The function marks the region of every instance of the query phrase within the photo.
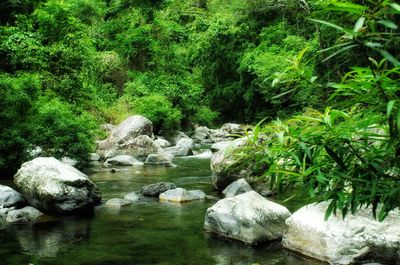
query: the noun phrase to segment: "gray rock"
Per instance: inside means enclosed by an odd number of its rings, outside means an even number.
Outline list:
[[[114,145],[113,147],[105,151],[104,156],[106,158],[108,158],[119,155],[129,155],[134,157],[138,159],[144,159],[150,154],[158,152],[159,148],[149,136],[145,135],[141,135],[128,141]]]
[[[156,139],[155,142],[156,145],[161,148],[166,148],[171,146],[171,143],[168,141],[164,139],[158,138],[160,139]]]
[[[222,125],[221,130],[224,131],[229,134],[242,134],[242,132],[243,132],[240,124],[232,123],[226,123]]]
[[[248,172],[244,169],[239,169],[234,165],[239,165],[241,157],[236,155],[238,149],[239,149],[247,143],[247,138],[240,138],[233,141],[231,145],[219,151],[211,158],[211,162],[210,164],[212,172],[212,178],[214,187],[218,190],[222,190],[226,187],[232,182],[238,179],[242,178],[246,178]]]
[[[0,186],[0,209],[3,208],[16,207],[21,206],[25,204],[25,200],[22,194],[7,186],[1,185]]]
[[[37,222],[43,214],[43,213],[36,209],[30,206],[27,206],[21,209],[9,211],[6,219],[7,223],[12,224],[25,224],[30,223]]]
[[[137,193],[133,192],[126,194],[124,197],[125,200],[132,202],[138,201],[140,198],[140,197]]]
[[[218,142],[213,144],[211,147],[211,151],[216,152],[221,151],[219,150],[225,149],[231,145],[233,141],[221,141],[223,142]]]
[[[104,204],[108,207],[114,207],[119,208],[130,205],[133,202],[125,199],[115,198],[113,198],[109,200]]]
[[[168,154],[161,150],[158,150],[160,151],[156,154],[150,154],[146,159],[144,163],[147,165],[160,165],[164,166],[169,167],[173,166],[172,160],[172,156]]]
[[[196,128],[195,127],[195,131],[192,137],[196,142],[205,142],[206,139],[209,139],[210,135],[210,129],[204,126],[200,126]]]
[[[128,155],[118,155],[107,159],[103,165],[107,167],[112,165],[115,166],[139,166],[142,164],[133,157]]]
[[[101,159],[100,155],[99,155],[96,153],[91,153],[90,156],[90,161],[99,161]]]
[[[139,136],[147,136],[151,141],[154,136],[152,131],[153,129],[151,121],[144,117],[139,115],[134,115],[126,119],[113,129],[112,129],[111,133],[107,139],[102,141],[98,141],[97,153],[107,158],[110,157],[123,154],[124,155],[131,155],[135,157],[138,155],[134,152],[139,152],[144,150],[136,150],[139,149],[143,149],[142,145],[144,140],[146,143],[146,147],[148,147],[148,140],[138,139]],[[154,141],[150,142],[155,146]],[[104,156],[108,153],[108,156]]]
[[[206,231],[250,244],[256,244],[262,242],[281,238],[286,231],[287,227],[285,221],[291,214],[285,207],[270,201],[253,191],[249,192],[233,197],[220,200],[213,206],[207,209],[204,226]]]
[[[182,138],[190,138],[189,136],[184,133],[183,132],[174,130],[175,131],[168,131],[163,134],[163,135],[167,141],[168,140],[171,144],[171,145],[175,146]]]
[[[139,115],[135,115],[129,117],[123,121],[117,126],[112,130],[112,134],[110,136],[107,140],[114,144],[118,143],[120,144],[131,140],[141,135],[146,135],[153,139],[153,129],[151,121],[144,117]]]
[[[225,131],[224,131],[220,129],[211,129],[209,139],[210,137],[210,142],[213,143],[224,141],[231,139],[230,134]]]
[[[283,239],[283,245],[287,248],[307,256],[333,264],[351,264],[360,262],[366,259],[370,262],[383,262],[386,264],[399,264],[400,242],[400,210],[392,211],[386,219],[382,222],[376,221],[373,217],[371,209],[361,209],[353,215],[351,214],[346,215],[345,219],[340,215],[332,216],[326,221],[324,220],[325,212],[329,204],[327,201],[322,203],[306,205],[294,213],[286,222],[288,226],[288,230]]]
[[[179,203],[187,202],[195,200],[203,200],[206,198],[206,194],[203,191],[199,190],[190,190],[188,191],[184,189],[180,188],[175,188],[177,189],[172,189],[161,193],[159,197],[160,201],[176,202]]]
[[[189,138],[183,138],[179,140],[176,146],[164,149],[166,153],[171,155],[174,156],[186,156],[191,155],[193,154],[192,149],[194,145],[194,140]]]
[[[11,207],[9,208],[0,208],[0,219],[6,219],[7,216],[9,211],[17,209],[15,207]]]
[[[160,194],[168,190],[177,188],[177,187],[174,183],[162,182],[158,182],[160,183],[156,183],[148,185],[143,187],[141,193],[145,196],[155,197],[159,197]]]
[[[61,162],[55,158],[51,158],[40,157],[23,164],[14,177],[14,181],[18,189],[32,206],[45,211],[61,214],[76,212],[86,212],[94,208],[92,207],[101,201],[101,194],[99,189],[93,182],[89,180],[87,176],[73,167]]]
[[[233,197],[240,194],[245,193],[252,190],[251,186],[248,184],[246,180],[243,178],[233,182],[224,189],[222,193],[226,196],[224,197]]]

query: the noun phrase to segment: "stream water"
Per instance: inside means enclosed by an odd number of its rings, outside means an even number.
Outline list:
[[[150,264],[177,265],[191,264],[196,265],[249,265],[253,264],[278,265],[320,265],[321,263],[300,257],[282,248],[278,242],[260,245],[254,247],[210,235],[203,230],[205,210],[216,201],[200,201],[181,204],[162,203],[152,199],[145,199],[120,209],[113,209],[102,206],[96,207],[94,215],[90,217],[68,217],[53,219],[49,218],[44,222],[32,225],[10,226],[5,230],[0,232],[0,265],[54,265],[58,264],[69,265],[109,265]],[[149,167],[139,168],[113,173],[105,172],[93,173],[89,175],[102,191],[104,201],[116,197],[122,198],[127,193],[140,190],[142,186],[162,181],[174,182],[177,186],[189,189],[201,189],[209,195],[219,196],[212,189],[209,159],[183,158],[176,160],[177,168]],[[296,209],[297,204],[288,205],[290,210]]]

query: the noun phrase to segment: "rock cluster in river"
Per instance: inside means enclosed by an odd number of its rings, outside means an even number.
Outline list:
[[[110,133],[107,139],[97,142],[97,156],[92,155],[94,159],[91,165],[99,166],[99,158],[105,160],[104,167],[119,166],[131,166],[152,165],[169,167],[175,166],[172,162],[173,157],[181,157],[194,155],[199,158],[211,158],[211,151],[195,154],[194,150],[196,145],[215,143],[214,151],[230,143],[238,135],[243,134],[242,128],[240,124],[230,123],[226,123],[219,129],[210,129],[204,126],[197,127],[191,137],[184,133],[179,131],[166,131],[163,136],[154,136],[152,122],[144,117],[137,114],[126,119],[116,126],[108,124],[102,125],[102,129]]]

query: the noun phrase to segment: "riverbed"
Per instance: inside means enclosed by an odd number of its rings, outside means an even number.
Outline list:
[[[175,265],[188,264],[199,265],[249,265],[253,264],[268,265],[319,265],[323,263],[301,257],[282,248],[279,241],[255,246],[248,246],[238,242],[219,238],[204,232],[203,227],[205,210],[216,202],[212,200],[198,201],[183,204],[161,203],[154,199],[143,199],[123,208],[108,208],[103,205],[96,207],[94,215],[89,217],[77,217],[47,218],[44,222],[32,225],[10,226],[5,230],[0,232],[0,264],[11,265],[53,265],[57,264],[70,265],[89,265],[93,264],[104,265],[152,264]],[[180,158],[173,161],[178,166],[173,168],[155,167],[121,168],[116,173],[106,172],[89,173],[90,178],[102,189],[103,201],[113,198],[122,198],[127,193],[139,191],[145,185],[162,181],[173,182],[178,186],[188,189],[201,189],[208,195],[219,196],[212,188],[209,159],[187,158]],[[292,202],[286,206],[292,211],[300,206]]]

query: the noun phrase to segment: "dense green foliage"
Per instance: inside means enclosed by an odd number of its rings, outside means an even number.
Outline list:
[[[103,122],[117,123],[132,114],[141,114],[153,120],[156,133],[179,128],[189,129],[198,124],[212,126],[225,121],[253,123],[265,118],[267,126],[257,126],[251,158],[247,158],[258,171],[279,187],[302,184],[313,198],[332,199],[331,210],[354,211],[361,205],[372,204],[376,211],[378,203],[383,203],[379,217],[383,218],[387,211],[397,206],[400,192],[397,186],[400,150],[399,135],[399,59],[400,52],[399,21],[400,5],[388,0],[231,0],[70,0],[15,1],[7,0],[0,4],[0,115],[0,171],[11,173],[40,145],[46,155],[76,157],[84,167],[89,152],[93,149],[97,125]]]

